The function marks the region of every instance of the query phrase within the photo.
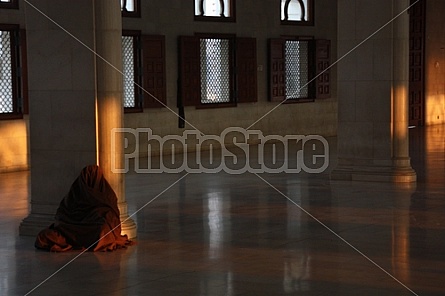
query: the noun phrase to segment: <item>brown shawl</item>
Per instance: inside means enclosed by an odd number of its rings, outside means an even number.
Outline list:
[[[73,183],[68,193],[61,201],[55,216],[55,222],[50,226],[39,233],[36,239],[35,246],[36,248],[59,252],[74,249],[87,249],[93,251],[109,251],[124,247],[131,244],[126,235],[121,235],[120,215],[117,203],[117,198],[115,193],[104,177],[101,169],[95,165],[89,165],[82,170],[80,175]]]

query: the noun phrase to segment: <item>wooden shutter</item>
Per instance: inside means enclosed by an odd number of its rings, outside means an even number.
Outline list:
[[[330,69],[328,69],[330,65],[330,40],[319,39],[314,41],[315,43],[315,74],[316,78],[315,87],[315,97],[318,99],[331,98],[330,77]]]
[[[414,4],[409,11],[409,21],[410,25],[409,34],[409,110],[409,125],[418,126],[423,126],[425,122],[425,41],[426,37],[425,33],[426,19],[426,1],[420,1],[416,3],[412,0],[411,0],[410,4]]]
[[[165,36],[148,36],[144,35],[141,37],[142,47],[142,55],[143,73],[142,84],[145,90],[150,93],[143,92],[144,102],[144,108],[154,108],[165,107],[166,101],[166,78],[165,55]]]
[[[27,52],[26,33],[25,29],[20,29],[20,52],[21,58],[20,56],[21,78],[21,96],[23,100],[22,103],[22,110],[23,114],[29,114],[29,102],[28,81]]]
[[[285,100],[285,39],[269,39],[269,92],[270,90],[269,99],[270,101],[279,102]]]
[[[200,104],[201,96],[201,85],[200,62],[200,40],[198,37],[190,36],[179,36],[179,66],[178,107],[187,106],[196,106]]]
[[[256,38],[236,38],[236,69],[237,73],[236,77],[237,93],[237,103],[253,102],[257,102],[257,66],[256,43]]]

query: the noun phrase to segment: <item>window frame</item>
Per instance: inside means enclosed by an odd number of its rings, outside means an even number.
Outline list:
[[[138,87],[142,85],[141,64],[141,53],[140,49],[141,39],[141,31],[137,30],[122,30],[122,36],[133,36],[133,57],[134,61],[133,65],[134,69],[134,79],[135,85],[134,83],[135,99],[135,107],[124,107],[124,113],[132,113],[143,112],[143,104],[142,91],[140,87]],[[125,76],[124,79],[125,82]]]
[[[135,107],[124,107],[124,113],[139,113],[144,111],[144,109],[157,108],[165,108],[167,104],[166,85],[166,63],[165,36],[161,35],[144,35],[138,30],[122,30],[122,36],[133,36],[134,67]],[[148,47],[152,45],[158,46],[160,53],[160,57],[151,55],[152,51]],[[152,98],[156,95],[156,99]]]
[[[253,103],[257,102],[257,62],[256,39],[248,37],[237,37],[232,34],[199,33],[192,36],[179,36],[179,45],[178,64],[179,68],[178,91],[178,100],[177,104],[180,111],[187,106],[193,106],[198,109],[232,107],[236,107],[238,103]],[[230,51],[232,55],[231,70],[230,76],[232,80],[230,92],[232,101],[220,103],[201,103],[201,59],[200,38],[228,38],[232,39]]]
[[[314,97],[313,93],[314,93],[313,89],[309,83],[313,75],[312,71],[313,67],[311,59],[311,40],[314,39],[298,38],[286,38],[284,43],[285,57],[285,98],[286,102],[298,101],[300,102],[309,101],[313,101]],[[287,68],[288,62],[287,57],[286,52],[287,54],[287,47],[289,42],[306,42],[307,50],[306,63],[307,61],[307,78],[306,76],[307,82],[303,85],[306,85],[307,91],[307,95],[300,97],[286,97],[288,96],[287,92],[288,88],[288,81],[289,76],[287,74],[288,66]],[[295,83],[295,79],[290,79],[289,82]],[[299,76],[302,72],[300,66],[299,68]],[[299,91],[305,87],[301,87],[297,90]],[[298,53],[298,57],[302,54]]]
[[[310,36],[282,36],[279,38],[272,38],[268,40],[268,57],[269,93],[269,101],[287,103],[293,103],[312,102],[318,99],[323,99],[330,98],[331,94],[330,79],[330,41],[323,39],[316,39]],[[308,86],[308,98],[286,98],[286,60],[285,51],[286,41],[308,41]]]
[[[133,12],[124,10],[121,3],[121,11],[122,17],[129,17],[140,18],[141,16],[141,0],[130,0],[133,1],[134,6],[134,10]],[[127,0],[123,0],[125,1]]]
[[[200,33],[194,34],[199,40],[204,39],[227,39],[229,43],[229,102],[211,103],[202,103],[202,92],[199,101],[198,108],[204,108],[225,107],[232,107],[236,106],[235,93],[235,70],[234,72],[235,67],[234,62],[235,50],[234,45],[235,35],[231,34],[216,34]],[[202,88],[202,81],[203,77],[201,75],[200,84]],[[200,54],[200,63],[202,58]]]
[[[19,9],[19,0],[11,0],[8,2],[0,2],[0,9]]]
[[[204,0],[200,0],[200,6],[199,10],[200,10],[202,14],[197,16],[194,12],[194,20],[196,21],[200,21],[221,22],[236,22],[236,0],[219,0],[222,1],[226,1],[230,3],[230,16],[205,16],[203,11],[202,10],[202,4]],[[194,6],[194,11],[196,11],[196,0],[192,0],[194,1],[193,8]]]
[[[13,112],[5,113],[0,113],[0,120],[15,119],[22,119],[24,114],[28,114],[28,84],[26,44],[26,33],[24,29],[20,29],[20,25],[10,24],[0,24],[0,31],[10,31],[11,33],[10,37],[11,55],[11,66],[12,88],[12,96]]]
[[[280,20],[282,25],[287,25],[306,26],[314,26],[315,21],[314,20],[315,16],[314,11],[315,11],[314,6],[314,0],[307,0],[308,5],[307,11],[308,15],[308,19],[307,21],[295,20],[281,19],[281,5],[282,1],[280,1]],[[300,0],[287,0],[288,2],[286,3],[290,3],[292,1],[302,1]]]

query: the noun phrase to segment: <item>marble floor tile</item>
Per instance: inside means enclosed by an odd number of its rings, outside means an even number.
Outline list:
[[[33,249],[34,237],[18,236],[19,223],[29,212],[29,171],[0,174],[0,232],[3,242],[0,246],[0,295],[110,295],[114,296],[135,295],[309,295],[409,295],[436,296],[445,294],[445,126],[411,129],[410,148],[413,166],[418,174],[418,182],[413,186],[359,182],[331,181],[328,172],[316,175],[306,174],[261,174],[261,178],[251,173],[232,175],[223,172],[214,174],[189,174],[169,190],[152,201],[161,192],[185,174],[137,174],[130,171],[126,176],[126,196],[129,211],[138,226],[137,244],[126,249],[107,253],[48,253]],[[265,180],[279,190],[281,194],[264,181]]]

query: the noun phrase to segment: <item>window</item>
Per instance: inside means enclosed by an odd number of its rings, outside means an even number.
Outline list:
[[[127,17],[139,17],[141,16],[140,9],[140,5],[141,1],[139,0],[121,0],[121,4],[122,16]]]
[[[164,36],[157,36],[141,35],[139,31],[124,31],[122,38],[123,78],[123,102],[126,112],[140,112],[144,108],[154,108],[165,107],[166,101],[165,40]]]
[[[18,26],[12,25],[1,25],[0,28],[0,118],[6,119],[11,118],[21,118],[23,114],[27,112],[27,90],[26,92],[27,78],[25,64],[26,53],[25,52],[26,47],[25,43],[24,32],[19,30]]]
[[[286,40],[285,45],[285,99],[293,99],[308,98],[309,96],[308,86],[309,76],[309,41],[290,40]]]
[[[14,9],[18,9],[18,0],[0,0],[0,8]]]
[[[123,79],[123,102],[125,108],[141,108],[141,102],[138,95],[140,93],[136,83],[140,85],[140,79],[138,79],[137,71],[138,65],[137,61],[139,56],[137,49],[138,48],[137,44],[140,42],[138,34],[134,34],[126,33],[129,35],[122,35],[122,47],[123,69],[122,71],[124,76]]]
[[[291,38],[269,39],[269,69],[270,101],[277,101],[295,102],[308,101],[312,101],[316,98],[326,98],[330,97],[330,75],[329,70],[330,44],[329,40],[300,39],[297,37]]]
[[[281,0],[281,20],[282,24],[287,24],[308,25],[314,25],[313,6],[313,0]]]
[[[213,20],[218,21],[235,21],[235,0],[194,0],[195,14],[195,20],[200,20],[211,21]]]
[[[178,103],[179,107],[186,106],[195,106],[199,107],[208,106],[234,106],[238,103],[251,102],[257,102],[257,82],[256,49],[256,39],[252,38],[238,38],[219,35],[203,35],[201,36],[184,36],[180,37],[179,86],[179,98]]]
[[[231,101],[231,73],[230,68],[231,64],[230,43],[230,39],[224,39],[202,38],[200,42],[201,80],[201,104],[214,103],[227,103]]]

